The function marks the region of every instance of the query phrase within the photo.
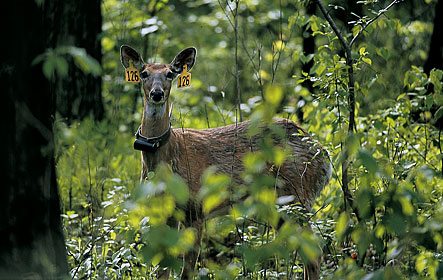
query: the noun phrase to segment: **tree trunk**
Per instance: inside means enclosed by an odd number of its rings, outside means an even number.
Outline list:
[[[443,27],[443,21],[442,17],[443,9],[443,0],[439,0],[436,5],[433,32],[430,43],[430,46],[428,54],[428,58],[424,66],[424,71],[429,74],[433,68],[443,69]]]
[[[424,67],[424,71],[429,75],[432,69],[436,68],[443,70],[443,38],[442,34],[443,30],[443,21],[441,15],[443,12],[443,0],[439,0],[436,5],[435,9],[435,13],[433,31],[431,38],[427,61],[425,62]],[[434,125],[439,129],[440,133],[443,129],[443,117],[436,120]],[[435,103],[431,109],[432,114],[435,115],[438,107]],[[428,93],[433,91],[433,85],[429,83],[428,89]],[[443,173],[443,158],[442,160],[442,175]]]
[[[94,58],[100,63],[102,58],[100,36],[102,23],[100,0],[81,0],[73,1],[54,0],[45,2],[47,13],[47,29],[50,46],[54,48],[61,46],[73,46],[85,49],[87,53]],[[73,59],[69,56],[68,61],[69,65],[68,76],[62,80],[57,81],[55,85],[55,90],[57,93],[57,111],[69,121],[76,119],[82,119],[92,114],[95,120],[101,120],[104,116],[104,108],[101,94],[102,82],[101,77],[95,77],[91,74],[85,73],[76,66]]]
[[[61,226],[59,197],[56,182],[52,120],[54,113],[54,98],[50,90],[51,85],[42,72],[42,64],[32,65],[32,60],[48,48],[48,39],[45,35],[44,15],[42,6],[34,0],[26,1],[8,1],[4,3],[7,12],[1,21],[4,31],[2,35],[4,39],[0,54],[2,63],[0,81],[3,86],[2,95],[1,125],[3,134],[0,149],[0,156],[2,164],[2,187],[0,191],[0,279],[22,279],[27,278],[50,279],[68,276],[68,271],[62,226]]]

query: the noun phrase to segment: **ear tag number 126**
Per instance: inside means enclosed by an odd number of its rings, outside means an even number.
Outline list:
[[[129,67],[125,69],[125,76],[126,82],[135,83],[141,82],[140,81],[140,76],[138,71],[133,65],[133,61],[131,60],[129,60]]]
[[[183,67],[183,73],[178,76],[178,79],[177,88],[181,88],[190,87],[191,85],[191,75],[188,71],[187,73],[187,66],[186,63]]]

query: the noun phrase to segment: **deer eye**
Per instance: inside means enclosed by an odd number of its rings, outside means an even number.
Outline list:
[[[174,77],[174,73],[173,73],[169,71],[168,71],[166,75],[166,77],[168,80],[172,80]]]
[[[144,71],[140,73],[141,78],[144,79],[148,78],[149,74],[147,71]]]

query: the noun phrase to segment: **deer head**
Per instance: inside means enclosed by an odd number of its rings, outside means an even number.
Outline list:
[[[183,70],[184,65],[186,65],[189,72],[195,62],[197,52],[195,47],[186,48],[177,54],[170,64],[164,64],[158,63],[146,64],[136,50],[129,46],[123,45],[121,48],[121,59],[122,65],[127,69],[130,65],[130,61],[132,60],[133,65],[139,70],[145,97],[145,102],[149,103],[149,105],[161,105],[167,102],[170,93],[172,82]]]

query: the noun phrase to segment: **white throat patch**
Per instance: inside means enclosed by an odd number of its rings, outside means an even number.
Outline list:
[[[146,116],[147,118],[160,119],[164,117],[166,113],[166,102],[161,104],[154,104],[147,102],[145,104],[145,110]]]

